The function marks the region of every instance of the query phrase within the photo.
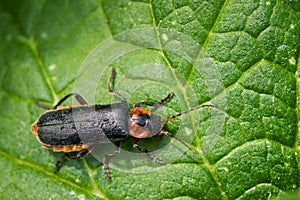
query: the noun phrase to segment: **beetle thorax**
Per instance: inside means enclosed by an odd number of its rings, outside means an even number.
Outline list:
[[[129,128],[129,134],[134,137],[139,138],[143,138],[150,137],[150,128],[151,124],[150,115],[150,111],[146,109],[138,107],[136,107],[132,109],[130,113]]]

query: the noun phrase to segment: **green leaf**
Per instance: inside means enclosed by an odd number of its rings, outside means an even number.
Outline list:
[[[298,80],[300,32],[300,1],[213,1],[139,0],[67,1],[13,1],[3,0],[0,4],[0,33],[2,40],[0,47],[0,100],[0,127],[1,131],[0,150],[0,199],[259,199],[280,198],[283,193],[295,190],[299,187],[299,132],[298,128],[299,88]],[[94,153],[78,161],[72,160],[65,162],[58,174],[53,173],[54,161],[62,154],[43,149],[31,131],[31,126],[44,111],[33,103],[38,100],[50,106],[55,105],[62,97],[71,92],[79,92],[91,103],[107,104],[116,101],[107,90],[107,82],[112,66],[117,70],[114,88],[128,98],[130,107],[141,101],[157,102],[171,92],[175,92],[175,97],[156,111],[164,118],[200,104],[216,104],[220,109],[204,108],[171,121],[164,128],[188,143],[196,155],[175,140],[166,137],[145,139],[139,145],[153,150],[156,155],[168,163],[162,166],[156,164],[146,156],[133,150],[131,137],[123,141],[121,153],[111,160],[112,184],[105,179],[102,162],[102,154],[114,152],[112,145],[98,145]],[[79,104],[70,99],[66,104]]]

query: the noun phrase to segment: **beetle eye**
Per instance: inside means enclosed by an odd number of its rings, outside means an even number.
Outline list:
[[[142,114],[137,117],[137,121],[138,125],[144,127],[146,125],[146,121],[151,118],[150,117],[148,114]]]

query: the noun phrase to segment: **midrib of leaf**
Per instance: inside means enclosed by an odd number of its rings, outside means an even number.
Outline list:
[[[35,58],[38,63],[38,65],[46,82],[49,89],[50,89],[51,93],[52,97],[53,95],[54,102],[57,102],[59,99],[56,93],[51,79],[46,69],[46,67],[41,57],[40,56],[38,48],[35,41],[34,41],[33,37],[29,38],[22,37],[23,41],[23,42],[28,45],[28,46],[32,52]]]
[[[195,138],[197,146],[198,147],[197,150],[200,155],[201,159],[203,160],[204,166],[208,169],[210,174],[215,182],[218,189],[224,200],[228,199],[228,198],[225,192],[222,188],[219,180],[214,172],[214,167],[209,162],[201,148],[200,141],[200,139],[196,136]],[[169,60],[165,54],[162,49],[162,46],[159,37],[159,33],[160,32],[156,31],[157,39],[158,42],[160,47],[159,51],[162,56],[166,62],[172,74],[172,75],[176,81],[177,85],[180,89],[184,98],[184,102],[185,102],[187,107],[190,108],[191,106],[189,100],[188,102],[188,98],[185,87],[183,86],[176,75],[176,74],[172,68]],[[209,32],[209,33],[203,45],[203,49],[205,49],[205,45],[207,44],[208,40],[209,37],[212,32],[211,30],[213,29],[220,16],[222,12],[221,12],[223,8],[226,4],[226,0],[225,2],[220,10],[219,14],[214,23],[214,24]],[[150,0],[151,15],[152,15],[153,22],[153,26],[158,28],[159,24],[156,23],[155,19],[155,15],[153,9],[152,0]],[[196,130],[195,120],[196,122],[195,116],[191,116],[192,120],[191,121],[193,129],[194,130]],[[195,61],[197,62],[200,58],[201,51],[200,51],[198,56]],[[189,78],[186,79],[189,80]]]
[[[83,191],[84,193],[91,194],[98,197],[102,199],[107,199],[103,193],[98,189],[96,190],[93,186],[93,190],[89,190],[76,184],[75,183],[61,177],[62,176],[57,176],[41,167],[25,160],[24,159],[20,159],[2,150],[1,152],[0,150],[0,155],[12,161],[12,163],[14,163],[20,165],[25,166],[34,170],[38,172],[41,172],[50,177],[54,179],[56,179],[63,183],[79,190]]]
[[[80,78],[84,73],[80,74],[76,74],[78,75],[74,78],[70,79],[70,81],[63,87],[61,89],[58,93],[63,93],[63,92],[68,90],[68,86],[70,85],[74,85],[74,84],[78,78]],[[74,26],[74,28],[69,30],[66,34],[67,35],[71,34],[76,31],[76,30],[80,28],[81,24],[79,22],[77,26]],[[45,76],[48,77],[50,80],[48,84],[53,87],[53,83],[49,77],[49,73],[48,75],[45,65],[42,65],[44,69],[45,73],[44,77]],[[102,2],[103,1],[98,1],[99,5],[99,7],[102,11],[102,12],[105,16],[105,13],[103,9]],[[58,102],[60,100],[56,93],[54,89],[53,90],[55,94],[54,98],[55,96],[54,102]],[[92,53],[93,47],[92,50],[89,52],[87,52],[87,57],[91,51]],[[112,36],[111,31],[109,28],[110,36]],[[87,16],[87,18],[85,19],[87,19],[91,16]],[[54,42],[56,38],[54,38],[53,40]],[[43,64],[42,60],[41,58],[41,61]],[[93,13],[89,14],[92,15]],[[95,10],[94,12],[96,12]],[[39,55],[38,53],[37,55]],[[82,62],[84,62],[83,60]],[[81,64],[80,62],[79,64]]]

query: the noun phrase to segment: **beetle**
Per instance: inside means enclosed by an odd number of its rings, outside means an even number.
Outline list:
[[[145,153],[157,163],[164,164],[164,161],[157,157],[149,150],[139,146],[139,140],[143,138],[147,138],[159,135],[165,135],[176,139],[191,150],[189,146],[183,141],[163,129],[164,125],[170,120],[197,109],[205,107],[217,107],[209,104],[198,106],[183,112],[171,116],[164,120],[158,115],[151,113],[148,109],[141,107],[143,105],[153,107],[160,107],[171,99],[174,93],[169,93],[166,97],[155,103],[142,101],[137,103],[130,111],[126,98],[120,93],[111,89],[116,72],[113,68],[107,86],[109,92],[121,98],[121,102],[104,105],[99,104],[89,105],[83,97],[77,93],[70,93],[65,96],[52,108],[49,107],[37,101],[37,105],[48,110],[38,118],[36,122],[32,124],[32,131],[44,148],[52,149],[55,152],[65,152],[62,156],[57,159],[54,169],[55,174],[58,170],[65,159],[79,159],[91,153],[95,144],[108,143],[112,142],[115,146],[114,152],[103,157],[103,161],[105,177],[108,181],[112,181],[109,168],[109,159],[120,152],[120,141],[128,137],[133,137],[133,148]],[[70,97],[74,97],[79,102],[80,106],[59,106]],[[68,154],[70,152],[78,152],[76,156],[72,156]]]

